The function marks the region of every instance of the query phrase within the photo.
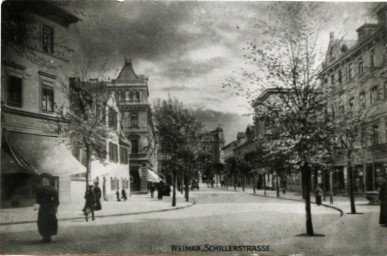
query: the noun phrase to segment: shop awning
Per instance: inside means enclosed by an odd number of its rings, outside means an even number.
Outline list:
[[[147,181],[152,182],[160,182],[162,180],[156,173],[149,169],[148,168],[147,175]]]
[[[2,137],[1,154],[1,174],[14,174],[18,173],[31,174],[39,174],[36,170],[25,161],[21,156],[10,144],[8,140],[8,137],[4,136]]]
[[[74,157],[64,144],[60,142],[58,138],[38,135],[18,133],[6,132],[5,135],[10,146],[14,151],[16,155],[35,171],[39,173],[47,173],[56,176],[62,177],[85,172],[86,168]],[[3,165],[2,170],[3,172]]]

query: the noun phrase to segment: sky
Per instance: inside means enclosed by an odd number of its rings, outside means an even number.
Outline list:
[[[197,111],[202,117],[206,111],[210,114],[205,118],[208,131],[221,125],[225,131],[227,143],[234,140],[238,131],[244,131],[248,123],[252,123],[252,118],[242,116],[249,112],[249,105],[246,99],[237,95],[229,88],[222,87],[226,80],[230,76],[243,65],[243,48],[247,42],[255,41],[262,37],[260,27],[256,26],[258,18],[267,17],[267,23],[272,22],[266,11],[274,3],[268,2],[247,2],[197,1],[190,2],[180,1],[112,1],[91,1],[73,2],[65,7],[74,11],[82,20],[77,27],[96,68],[104,64],[110,79],[116,78],[126,58],[131,58],[135,72],[149,77],[150,102],[157,98],[166,98],[170,95],[175,97],[191,108]],[[345,33],[347,39],[356,39],[355,29],[365,22],[373,22],[365,14],[373,7],[373,3],[329,2],[326,7],[330,18],[322,32],[320,45],[326,50],[329,39],[329,32],[333,31],[338,35]],[[219,125],[213,120],[215,116],[219,121]]]

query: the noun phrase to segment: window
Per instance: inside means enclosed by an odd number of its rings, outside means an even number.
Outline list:
[[[133,154],[137,154],[138,152],[138,139],[133,139],[131,140],[132,148],[131,153]]]
[[[338,81],[341,85],[342,81],[342,72],[340,69],[338,72]]]
[[[352,64],[351,62],[348,66],[348,78],[349,80],[353,78],[353,73]]]
[[[53,29],[45,25],[44,24],[42,31],[42,50],[45,52],[53,54],[53,45],[54,33]]]
[[[7,102],[9,105],[21,107],[22,105],[22,79],[18,77],[10,75],[8,75],[7,82]]]
[[[129,99],[132,100],[134,99],[134,93],[132,90],[129,94]]]
[[[53,87],[47,85],[43,85],[42,88],[42,98],[41,96],[42,104],[42,111],[49,112],[53,112],[54,110],[54,94]]]
[[[360,105],[363,109],[365,106],[365,92],[361,92],[359,96],[359,99]]]
[[[335,81],[335,75],[333,74],[331,74],[331,84],[334,85]]]
[[[138,91],[134,92],[136,93],[136,99],[139,100],[140,100],[140,92]]]
[[[378,145],[379,143],[379,125],[373,125],[372,130],[372,139],[373,145]]]
[[[370,100],[371,106],[373,103],[374,105],[377,99],[377,88],[376,86],[372,88],[371,87],[370,96]]]
[[[109,158],[110,162],[118,162],[118,149],[117,145],[111,142],[109,142]]]
[[[371,50],[370,55],[370,66],[372,69],[375,65],[374,61],[374,57],[375,53],[374,50]]]
[[[138,114],[136,113],[132,113],[131,116],[131,126],[134,127],[138,127]]]
[[[359,71],[358,71],[360,76],[363,75],[364,71],[363,65],[363,61],[361,60],[359,63]]]
[[[126,147],[120,146],[120,163],[123,164],[127,164],[128,162],[128,151]]]
[[[108,127],[115,128],[113,129],[117,130],[117,114],[114,109],[110,109],[109,111],[108,120]]]

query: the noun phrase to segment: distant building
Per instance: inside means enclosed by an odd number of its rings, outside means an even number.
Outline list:
[[[106,83],[108,88],[116,93],[117,97],[117,104],[122,116],[123,131],[131,144],[131,148],[129,166],[130,164],[131,188],[132,192],[139,193],[147,193],[148,181],[155,181],[151,178],[157,176],[158,169],[157,152],[157,143],[154,123],[153,122],[151,107],[148,101],[149,94],[148,83],[148,78],[141,75],[137,75],[133,70],[132,61],[127,58],[117,78]]]
[[[68,100],[63,92],[68,88],[68,72],[73,69],[71,60],[75,55],[71,52],[77,50],[77,33],[74,26],[79,20],[76,16],[48,1],[34,2],[4,1],[2,5],[1,72],[1,131],[2,135],[1,164],[1,207],[19,207],[32,205],[35,201],[36,188],[40,185],[39,174],[47,173],[52,175],[51,184],[59,190],[59,197],[62,204],[71,201],[71,174],[86,172],[85,168],[72,156],[71,152],[58,138],[65,123],[57,113],[61,107],[68,108]]]
[[[220,167],[224,162],[224,157],[222,147],[223,149],[225,143],[224,138],[223,129],[219,127],[212,131],[203,133],[199,135],[200,140],[200,144],[199,146],[204,154],[207,155],[206,164],[202,166],[200,172],[202,176],[203,181],[209,181],[213,179],[217,184],[220,183],[220,175],[219,170],[215,170],[216,166]]]
[[[359,39],[351,41],[335,38],[333,32],[330,36],[330,41],[322,71],[322,85],[333,86],[336,96],[331,99],[329,110],[336,118],[340,118],[341,113],[349,111],[365,111],[369,122],[368,135],[363,138],[362,145],[355,150],[353,162],[355,179],[355,193],[362,193],[369,191],[375,191],[379,186],[377,181],[378,177],[387,177],[387,72],[387,5],[383,2],[375,11],[378,23],[374,24],[365,24],[357,29]],[[335,193],[346,192],[348,182],[346,160],[344,150],[337,149],[343,153],[334,160],[334,173],[319,174],[321,180],[325,180],[325,189],[329,190],[331,185]]]

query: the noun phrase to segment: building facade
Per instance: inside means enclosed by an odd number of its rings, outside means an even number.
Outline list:
[[[387,176],[387,72],[387,4],[382,4],[374,11],[378,22],[374,24],[365,24],[357,29],[358,39],[353,41],[336,39],[331,32],[330,41],[323,68],[322,77],[322,86],[333,86],[334,96],[330,102],[329,111],[336,118],[349,111],[365,113],[368,126],[361,144],[357,146],[353,154],[354,177],[355,193],[361,193],[377,190],[379,185],[377,181],[378,177]],[[336,193],[346,193],[348,185],[347,169],[345,151],[339,148],[338,155],[334,161],[334,172],[330,173],[331,177],[324,177]]]
[[[206,163],[200,167],[200,175],[203,181],[209,182],[213,179],[216,184],[220,184],[221,179],[221,175],[217,169],[224,163],[224,157],[222,147],[223,149],[225,141],[224,138],[223,129],[219,127],[212,131],[203,133],[198,136],[200,141],[199,145],[200,149],[206,157]]]
[[[106,84],[93,80],[84,86],[89,86],[91,94],[98,95],[94,97],[96,104],[96,121],[100,120],[99,125],[104,125],[108,133],[103,146],[101,154],[98,159],[94,156],[98,153],[94,153],[91,160],[88,184],[98,183],[102,192],[102,199],[105,201],[114,201],[120,198],[124,189],[126,195],[130,197],[129,155],[131,143],[127,140],[122,128],[122,116],[118,107],[116,93],[106,89]],[[72,192],[73,198],[78,198],[78,200],[83,201],[83,196],[80,197],[76,195],[84,195],[86,176],[84,172],[80,175],[72,175]],[[87,158],[86,151],[73,145],[73,155],[86,167],[87,165]],[[92,90],[96,86],[100,86],[99,90]],[[119,197],[115,196],[118,191]]]
[[[147,193],[148,181],[151,181],[153,177],[157,176],[158,169],[157,152],[157,143],[155,129],[153,121],[151,107],[148,101],[149,94],[148,83],[148,78],[142,75],[138,75],[134,72],[131,59],[126,59],[124,64],[117,78],[109,82],[106,82],[108,89],[115,92],[117,96],[117,105],[122,117],[123,132],[131,144],[130,161],[129,159],[131,182],[131,191],[135,193]]]
[[[1,197],[2,207],[15,207],[28,206],[34,204],[36,188],[40,185],[39,174],[47,173],[53,176],[49,182],[59,190],[59,196],[61,203],[72,201],[68,194],[71,189],[71,174],[86,172],[85,168],[72,156],[71,151],[59,138],[63,127],[65,123],[58,114],[59,109],[68,107],[68,100],[63,92],[69,87],[67,74],[74,68],[71,64],[72,59],[79,48],[75,39],[78,35],[74,26],[80,20],[72,14],[50,2],[32,2],[27,4],[16,1],[7,1],[2,4],[2,25],[1,106],[2,110],[1,117],[2,146],[1,157]]]

